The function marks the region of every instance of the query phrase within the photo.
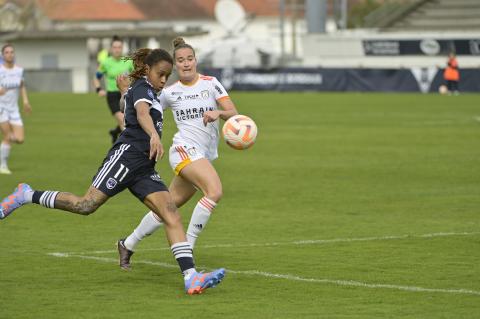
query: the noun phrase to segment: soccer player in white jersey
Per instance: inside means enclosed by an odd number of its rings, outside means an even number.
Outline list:
[[[18,99],[21,92],[23,102],[24,110],[27,114],[31,113],[31,108],[27,94],[23,76],[23,69],[15,64],[15,55],[14,48],[10,43],[3,46],[1,51],[3,62],[0,66],[0,130],[2,134],[2,141],[0,147],[0,174],[11,174],[7,163],[10,153],[12,143],[22,144],[24,141],[24,133],[23,122],[19,110]]]
[[[173,143],[169,151],[169,162],[176,175],[168,188],[177,207],[184,205],[199,190],[203,193],[203,197],[198,201],[193,211],[187,231],[187,240],[193,247],[199,235],[205,227],[214,209],[222,196],[222,186],[219,176],[212,163],[218,156],[217,152],[219,137],[219,118],[226,120],[237,113],[235,106],[229,97],[227,92],[216,78],[202,75],[197,72],[197,62],[194,49],[181,38],[175,38],[174,43],[174,49],[173,56],[178,75],[179,81],[163,90],[160,96],[160,102],[163,108],[171,108],[178,130],[173,139]],[[162,221],[151,211],[146,214],[132,234],[118,242],[118,248],[120,255],[120,266],[124,269],[130,269],[130,259],[138,243],[145,237],[153,233],[162,225]]]

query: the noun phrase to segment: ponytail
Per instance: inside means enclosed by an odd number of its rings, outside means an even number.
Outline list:
[[[174,46],[173,55],[174,60],[175,58],[175,54],[177,50],[184,48],[188,48],[192,50],[194,57],[195,55],[195,51],[191,45],[186,43],[184,39],[182,37],[178,37],[173,40],[173,48]]]

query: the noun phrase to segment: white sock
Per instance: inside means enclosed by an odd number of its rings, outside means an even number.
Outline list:
[[[31,191],[25,191],[24,194],[24,198],[27,204],[28,203],[32,203],[32,200],[34,192],[33,190]]]
[[[215,207],[216,203],[206,197],[202,197],[199,201],[194,209],[187,231],[186,236],[188,241],[191,245],[193,250],[197,238],[202,231],[205,227],[210,217],[211,213]]]
[[[7,163],[10,152],[11,147],[10,144],[2,143],[1,142],[0,149],[0,166],[3,167],[7,167]]]
[[[154,233],[157,229],[161,227],[163,223],[157,215],[151,211],[145,215],[135,230],[126,238],[124,242],[124,246],[129,250],[134,251],[138,243],[144,238]]]
[[[192,275],[192,274],[196,273],[196,269],[195,268],[192,268],[188,269],[183,272],[184,276],[184,280],[186,281],[189,280]]]

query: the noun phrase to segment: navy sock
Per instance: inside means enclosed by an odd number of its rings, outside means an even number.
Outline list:
[[[55,208],[54,206],[55,200],[59,192],[57,191],[34,191],[32,198],[32,203],[35,203],[43,206],[49,208]]]
[[[192,249],[190,243],[186,242],[179,242],[179,243],[172,244],[171,249],[177,262],[178,263],[183,274],[185,274],[185,270],[186,271],[190,269],[195,268]]]

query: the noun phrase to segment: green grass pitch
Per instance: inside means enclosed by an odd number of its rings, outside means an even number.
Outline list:
[[[221,285],[198,296],[185,296],[181,276],[161,230],[141,243],[133,259],[133,272],[122,272],[116,264],[115,242],[134,228],[147,209],[127,191],[113,198],[91,216],[83,217],[31,205],[22,208],[0,223],[0,318],[195,318],[457,318],[478,318],[480,314],[480,121],[479,95],[448,96],[401,94],[232,93],[239,111],[252,117],[259,126],[257,145],[246,151],[236,151],[221,143],[219,159],[215,163],[224,184],[224,197],[197,243],[195,254],[199,270],[225,267],[230,271]],[[114,124],[104,101],[93,95],[52,94],[30,94],[34,114],[25,118],[27,142],[13,148],[10,162],[11,176],[0,175],[0,196],[8,195],[19,182],[29,182],[34,188],[84,193],[110,145],[107,132]],[[167,184],[173,177],[165,157],[156,167]],[[175,127],[168,110],[164,146],[168,148]],[[181,212],[186,225],[195,203],[193,199]]]

